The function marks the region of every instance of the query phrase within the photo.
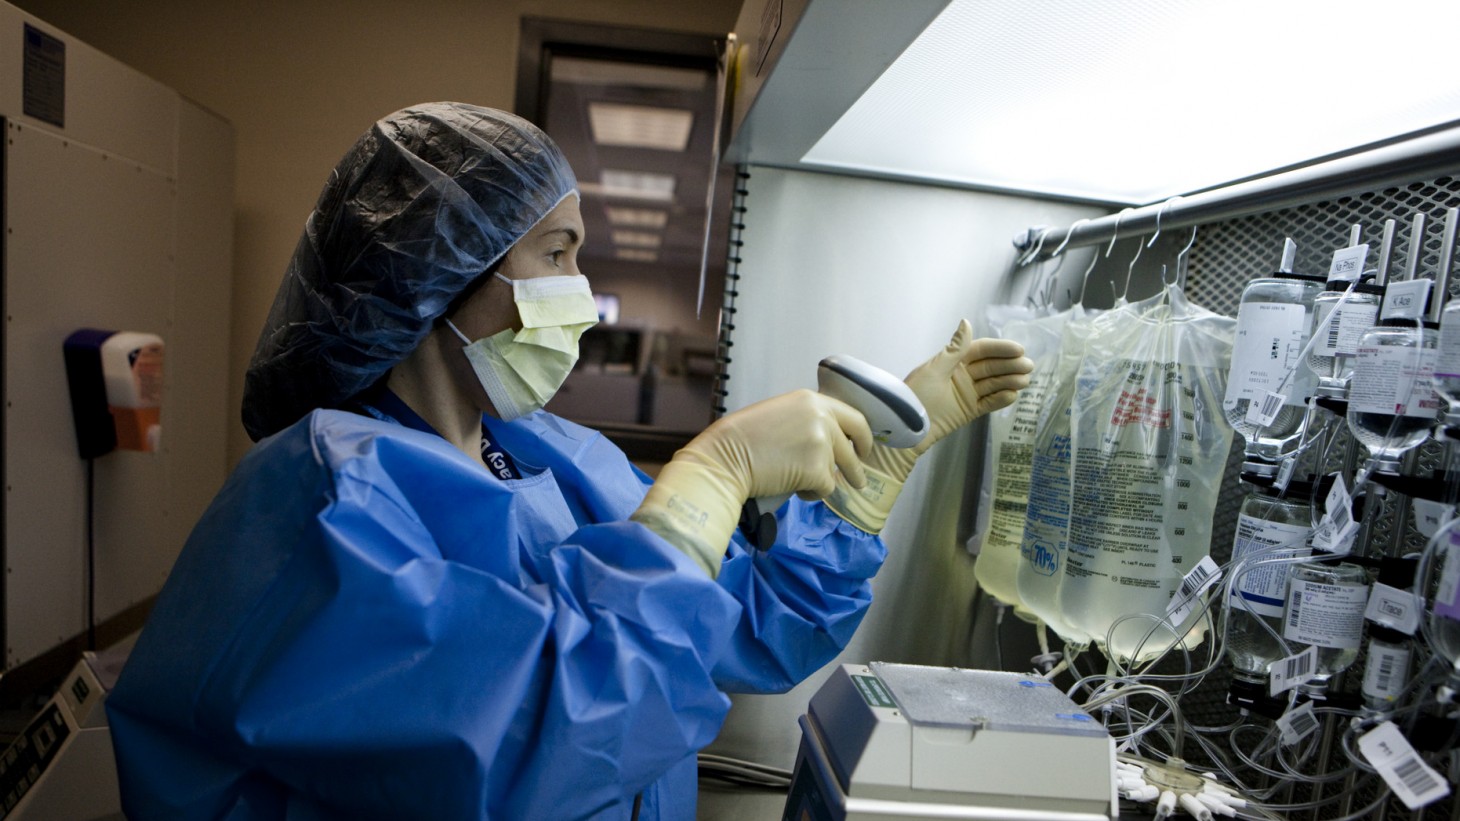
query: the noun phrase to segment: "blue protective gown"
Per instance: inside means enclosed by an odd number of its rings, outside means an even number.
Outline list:
[[[781,512],[781,543],[766,554],[747,549],[736,535],[717,581],[648,529],[629,521],[649,483],[605,437],[542,411],[508,424],[488,417],[486,430],[515,459],[525,478],[499,481],[438,436],[344,411],[317,411],[251,450],[189,538],[108,704],[126,811],[131,818],[323,819],[624,818],[642,791],[642,819],[692,819],[695,811],[696,751],[714,739],[730,703],[722,691],[784,691],[827,662],[847,643],[870,603],[870,580],[886,555],[881,541],[845,523],[822,505],[794,500]]]

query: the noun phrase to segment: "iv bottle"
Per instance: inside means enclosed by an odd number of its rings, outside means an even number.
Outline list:
[[[1363,567],[1352,563],[1326,564],[1319,560],[1298,564],[1291,574],[1284,613],[1283,634],[1295,654],[1308,645],[1317,647],[1317,664],[1312,679],[1302,686],[1303,691],[1311,695],[1321,694],[1333,676],[1347,669],[1357,658],[1364,631],[1364,617],[1369,591],[1368,575]]]
[[[1460,209],[1452,208],[1447,212],[1436,280],[1414,279],[1424,238],[1424,214],[1414,215],[1404,281],[1388,284],[1381,309],[1380,322],[1361,337],[1350,392],[1347,422],[1352,434],[1369,449],[1376,472],[1398,474],[1403,453],[1427,439],[1441,405],[1432,380],[1438,355],[1438,319],[1447,289],[1454,242],[1460,227]]]
[[[1262,475],[1275,475],[1277,462],[1295,446],[1300,436],[1306,401],[1313,391],[1312,375],[1298,367],[1300,356],[1309,336],[1314,301],[1323,288],[1324,277],[1295,274],[1292,269],[1297,247],[1290,238],[1285,243],[1281,266],[1272,276],[1255,279],[1245,287],[1239,304],[1236,332],[1223,407],[1224,416],[1236,433],[1245,439],[1246,470]],[[1276,414],[1271,423],[1263,427],[1247,418],[1252,402]],[[1269,398],[1269,392],[1283,395],[1281,404]]]
[[[1365,706],[1374,711],[1387,712],[1392,708],[1406,687],[1411,659],[1410,639],[1403,632],[1377,625],[1370,625],[1370,638],[1361,691]]]
[[[1259,696],[1266,695],[1270,665],[1288,655],[1278,637],[1283,634],[1283,617],[1289,579],[1294,562],[1257,563],[1266,560],[1300,557],[1312,554],[1307,542],[1313,531],[1311,506],[1312,484],[1304,482],[1292,482],[1285,491],[1272,486],[1258,487],[1243,502],[1239,511],[1233,548],[1231,573],[1235,574],[1228,603],[1228,629],[1226,652],[1234,672],[1234,689],[1239,689],[1237,682],[1244,682]]]
[[[1315,299],[1313,341],[1307,361],[1308,367],[1319,377],[1315,395],[1339,398],[1346,398],[1361,335],[1376,324],[1383,288],[1372,283],[1366,275],[1366,281],[1347,281],[1330,279],[1324,292]]]
[[[1424,320],[1418,312],[1396,310],[1388,314],[1374,327],[1364,333],[1360,340],[1350,390],[1347,423],[1354,437],[1367,447],[1378,471],[1393,474],[1400,472],[1400,459],[1406,451],[1426,440],[1436,419],[1441,400],[1433,388],[1432,377],[1437,356],[1438,324]],[[1418,280],[1412,284],[1428,286],[1429,280]],[[1422,296],[1415,300],[1420,305],[1425,304]],[[1391,294],[1397,286],[1390,285]]]

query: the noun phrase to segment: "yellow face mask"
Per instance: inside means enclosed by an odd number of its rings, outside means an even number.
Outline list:
[[[514,280],[497,273],[497,277],[512,285],[516,304],[523,326],[519,332],[509,329],[476,341],[470,340],[447,319],[447,325],[465,344],[463,350],[500,418],[507,422],[542,408],[563,384],[578,358],[578,340],[583,332],[598,322],[597,310],[587,278],[583,276],[560,276]]]

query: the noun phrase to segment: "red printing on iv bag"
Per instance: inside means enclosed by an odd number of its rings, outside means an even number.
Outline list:
[[[1122,391],[1112,412],[1110,423],[1114,426],[1124,426],[1136,424],[1157,428],[1169,428],[1171,424],[1171,410],[1158,408],[1157,399],[1142,388],[1134,391]]]

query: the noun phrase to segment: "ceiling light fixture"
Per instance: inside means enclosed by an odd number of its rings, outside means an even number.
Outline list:
[[[658,261],[658,253],[655,251],[639,249],[620,248],[615,251],[615,258],[624,261],[648,263],[654,263]]]
[[[1221,185],[1460,120],[1460,80],[1449,48],[1406,48],[1401,72],[1342,70],[1345,58],[1290,46],[1295,41],[1319,44],[1413,42],[1418,23],[1428,32],[1460,31],[1460,4],[1450,0],[1393,0],[1381,9],[1355,0],[1228,0],[1220,3],[1123,0],[1119,3],[1059,0],[954,0],[805,155],[803,162],[812,165],[1124,204],[1148,203]],[[1313,82],[1319,74],[1333,77],[1333,82]]]
[[[667,202],[672,202],[675,189],[675,176],[667,174],[609,169],[601,171],[599,183],[589,183],[580,181],[579,190],[584,196],[594,196]]]
[[[694,119],[693,113],[689,110],[591,101],[588,105],[589,122],[594,142],[602,146],[636,148],[683,152],[688,146]]]
[[[616,230],[611,232],[611,238],[614,244],[621,247],[660,248],[664,241],[661,234],[639,231]]]
[[[605,213],[609,223],[615,226],[637,228],[662,229],[666,227],[669,215],[667,211],[652,209],[633,208],[618,206],[605,206]]]

